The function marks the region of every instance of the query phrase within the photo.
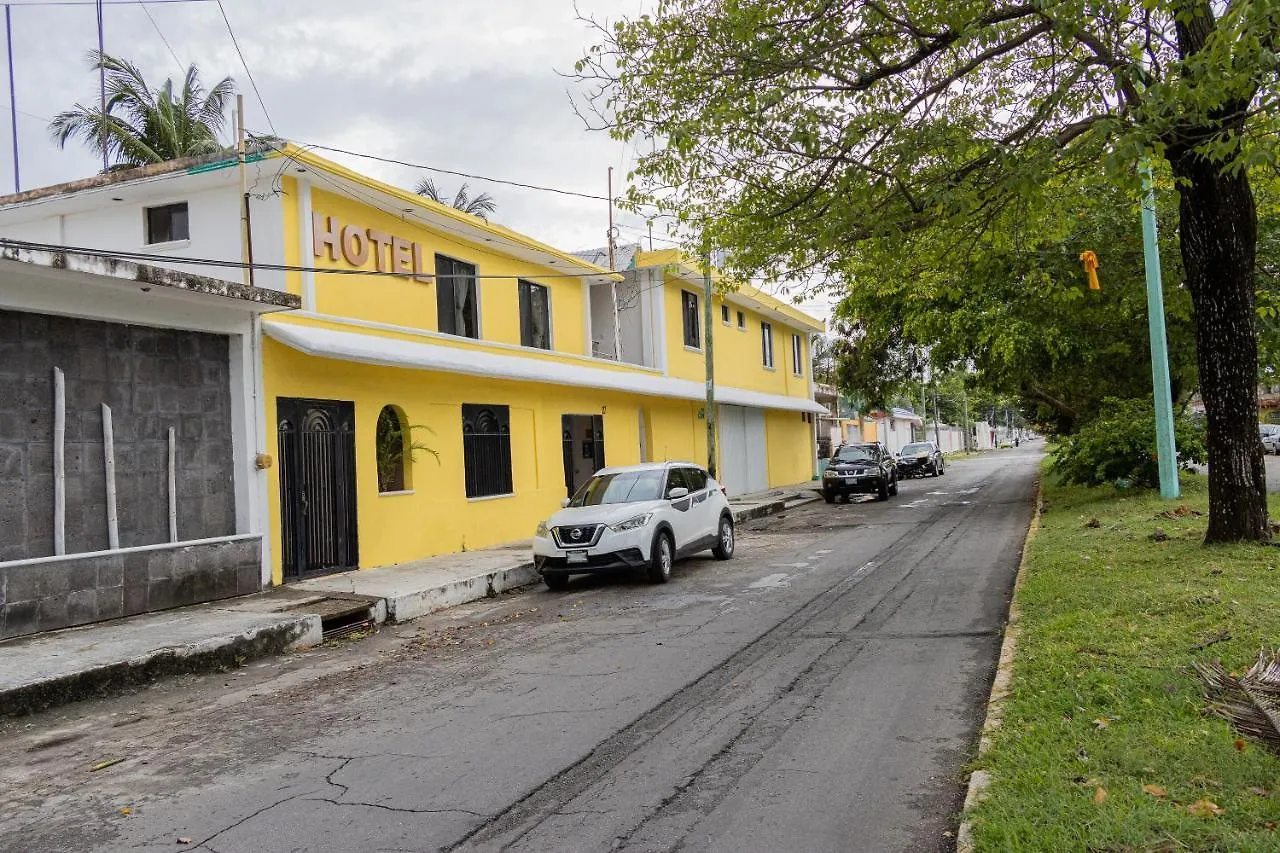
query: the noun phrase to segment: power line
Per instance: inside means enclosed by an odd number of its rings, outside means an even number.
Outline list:
[[[97,0],[31,0],[27,3],[20,0],[10,0],[4,4],[16,7],[50,7],[73,6],[98,6]],[[118,5],[133,5],[137,3],[144,3],[148,5],[162,5],[174,3],[186,3],[215,2],[215,0],[103,0],[101,5],[105,6]]]
[[[163,33],[155,19],[147,8],[146,4],[144,0],[136,0],[136,4],[140,7],[150,22],[160,38],[162,42],[173,58],[179,69],[180,73],[185,75],[186,69]]]
[[[233,44],[259,103],[273,136],[278,135],[256,82],[244,56],[226,12],[222,0],[216,0],[219,9]]]
[[[308,143],[295,140],[296,144],[312,149],[330,152],[433,172],[468,179],[532,190],[548,192],[562,195],[598,201],[609,201],[608,196],[583,192],[464,172],[388,157],[329,146],[317,143]],[[614,197],[614,202],[618,202],[618,197]]]

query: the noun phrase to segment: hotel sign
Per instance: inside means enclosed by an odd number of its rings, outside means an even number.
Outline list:
[[[353,267],[365,267],[372,257],[377,272],[396,274],[422,281],[429,281],[433,274],[425,266],[426,252],[420,243],[403,239],[376,228],[363,228],[350,224],[343,226],[336,217],[314,212],[312,221],[313,253],[316,258],[326,257],[335,262],[340,257]]]

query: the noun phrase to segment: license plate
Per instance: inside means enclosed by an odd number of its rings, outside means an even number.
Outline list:
[[[572,550],[567,552],[567,564],[585,564],[587,561],[587,550]]]
[[[846,482],[852,484],[857,484],[861,478],[854,476],[846,476],[845,479]]]

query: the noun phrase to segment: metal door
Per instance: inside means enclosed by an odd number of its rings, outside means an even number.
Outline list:
[[[356,512],[354,403],[341,401],[277,398],[283,573],[286,581],[359,567]]]
[[[719,410],[719,427],[718,436],[720,461],[717,479],[725,486],[729,495],[735,496],[767,489],[767,445],[763,410],[759,409],[726,405],[720,405]]]

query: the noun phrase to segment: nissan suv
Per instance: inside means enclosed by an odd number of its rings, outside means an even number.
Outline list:
[[[834,503],[838,497],[844,497],[846,502],[851,494],[875,494],[880,501],[898,493],[898,474],[892,455],[878,442],[842,445],[834,454],[823,474],[822,483],[822,493],[826,503]]]
[[[675,560],[708,549],[721,561],[732,558],[735,545],[733,516],[723,489],[703,468],[691,463],[664,462],[601,469],[574,494],[560,511],[538,525],[533,542],[534,564],[549,589],[564,589],[572,575],[643,568],[651,582],[666,583]]]

